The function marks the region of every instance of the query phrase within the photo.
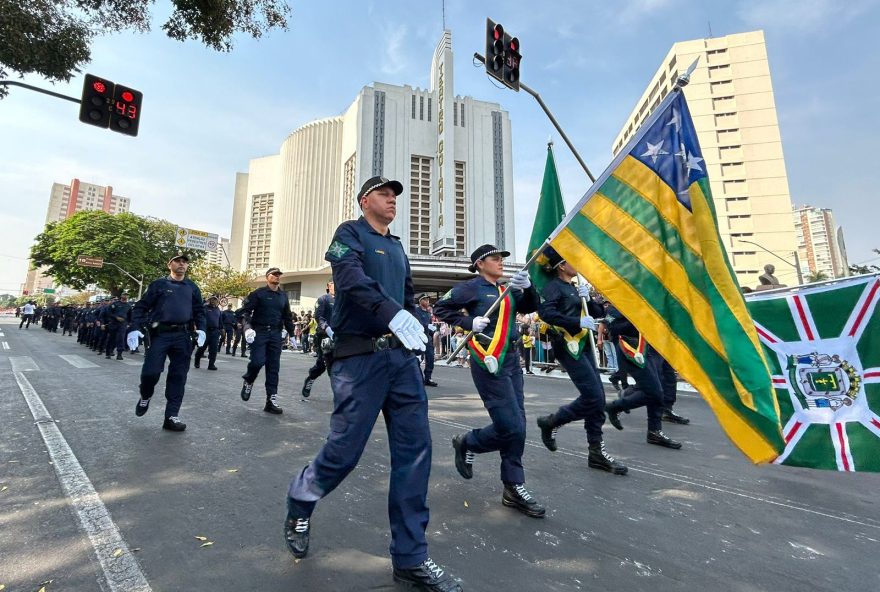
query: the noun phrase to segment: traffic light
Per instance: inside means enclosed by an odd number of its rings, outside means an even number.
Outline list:
[[[504,51],[504,31],[503,26],[487,18],[486,31],[486,40],[485,63],[487,73],[491,76],[503,83]]]
[[[141,106],[143,95],[141,92],[121,85],[116,85],[110,110],[110,115],[109,126],[111,130],[128,135],[137,136],[141,113]]]
[[[518,92],[520,88],[520,64],[521,60],[520,45],[518,38],[504,35],[504,50],[503,83],[513,90]]]
[[[485,64],[487,73],[509,88],[519,92],[520,86],[520,67],[521,57],[519,40],[505,32],[502,25],[487,18],[486,29],[486,47]]]
[[[85,123],[107,129],[110,123],[110,105],[114,92],[114,83],[90,74],[86,74],[82,93],[79,120]]]

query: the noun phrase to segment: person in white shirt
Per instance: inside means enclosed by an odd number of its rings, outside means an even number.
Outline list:
[[[29,326],[33,320],[35,311],[35,306],[33,301],[30,301],[22,307],[21,321],[19,327],[20,330],[24,324],[24,329],[29,329]],[[25,326],[25,322],[27,323]]]

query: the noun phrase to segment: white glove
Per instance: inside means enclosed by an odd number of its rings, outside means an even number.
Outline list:
[[[580,328],[585,329],[595,330],[597,326],[596,320],[592,316],[587,315],[580,318]]]
[[[204,346],[204,345],[206,341],[206,335],[205,331],[201,330],[196,330],[197,338],[197,346],[200,347]]]
[[[331,327],[329,326],[327,326],[325,332],[327,336],[331,339],[333,339],[334,333]]]
[[[514,274],[511,278],[508,284],[511,288],[523,290],[529,288],[531,284],[530,278],[528,272],[525,270],[521,270]]]
[[[128,333],[126,342],[129,350],[133,350],[137,348],[139,343],[139,338],[144,336],[140,331],[135,330]]]
[[[286,329],[282,329],[281,335],[282,339],[286,339],[288,335],[288,333]]]
[[[480,333],[489,325],[490,321],[489,317],[482,316],[478,316],[473,318],[472,323],[472,331],[475,333]]]
[[[415,316],[405,310],[400,310],[393,318],[389,324],[389,328],[407,349],[412,350],[424,350],[427,342],[427,337],[421,324]]]
[[[255,338],[256,334],[256,332],[252,329],[247,329],[244,334],[246,343],[251,344],[252,344]]]
[[[577,287],[578,296],[589,300],[591,296],[589,288],[586,284],[582,284]]]
[[[428,324],[428,329],[433,332],[437,330],[437,328],[435,324],[431,323],[432,324]]]

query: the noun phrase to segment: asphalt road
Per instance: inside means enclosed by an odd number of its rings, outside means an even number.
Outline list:
[[[66,337],[33,327],[25,332],[9,320],[0,322],[0,581],[9,592],[120,590],[187,591],[396,590],[390,571],[386,494],[389,470],[387,440],[381,416],[358,468],[315,510],[310,557],[295,562],[283,544],[284,499],[290,478],[314,457],[328,431],[331,400],[328,378],[320,377],[308,401],[297,395],[312,357],[287,353],[282,358],[280,418],[263,412],[262,376],[248,404],[237,396],[246,360],[220,354],[218,372],[191,369],[181,417],[190,426],[183,435],[161,431],[163,397],[158,393],[147,416],[134,417],[141,356],[107,361]],[[501,505],[497,455],[478,456],[473,481],[462,481],[452,466],[451,436],[489,421],[466,370],[439,367],[434,374],[441,387],[429,389],[434,458],[429,492],[431,557],[460,579],[466,591],[685,590],[737,591],[880,590],[880,571],[874,561],[880,550],[879,474],[847,474],[751,464],[727,441],[706,405],[696,395],[682,392],[676,410],[692,419],[691,426],[666,425],[665,432],[685,443],[680,452],[646,445],[644,411],[625,415],[623,433],[606,425],[607,450],[630,466],[629,476],[615,476],[587,468],[585,435],[579,425],[566,426],[558,435],[560,450],[552,454],[541,445],[535,419],[574,397],[567,378],[526,377],[526,399],[529,433],[524,461],[529,489],[548,509],[546,520],[531,519]]]

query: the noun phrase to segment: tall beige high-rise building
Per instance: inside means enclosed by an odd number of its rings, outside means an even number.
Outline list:
[[[798,252],[803,278],[810,279],[822,276],[826,279],[845,277],[848,273],[848,264],[845,253],[845,247],[841,244],[843,237],[842,228],[835,226],[832,210],[805,205],[794,209],[794,223],[798,237]]]
[[[72,216],[79,211],[100,210],[113,214],[129,211],[130,203],[130,198],[114,195],[112,186],[101,186],[83,182],[78,179],[74,178],[69,185],[53,183],[46,215],[46,224],[63,220]],[[30,265],[25,281],[22,285],[22,293],[32,295],[40,293],[45,289],[54,287],[54,278],[42,275],[46,268],[34,268]]]
[[[766,263],[776,266],[776,275],[782,284],[793,285],[798,283],[795,252],[797,243],[781,138],[776,111],[769,64],[763,31],[754,31],[717,38],[692,40],[675,43],[663,60],[613,143],[613,153],[619,152],[665,96],[671,91],[678,76],[698,57],[699,62],[684,90],[705,161],[716,208],[720,233],[740,285],[754,287]]]

